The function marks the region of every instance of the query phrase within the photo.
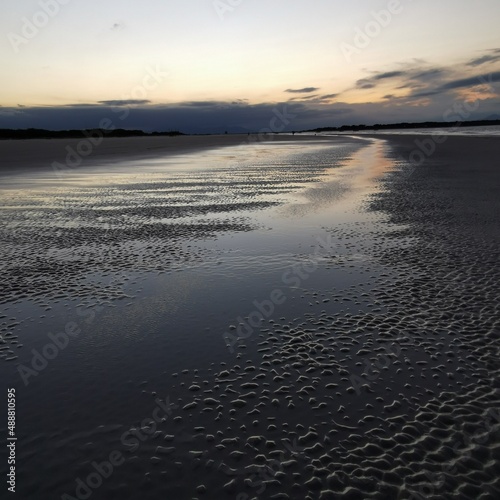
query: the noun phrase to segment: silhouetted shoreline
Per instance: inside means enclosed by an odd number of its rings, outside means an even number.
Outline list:
[[[30,129],[0,129],[0,139],[18,139],[22,140],[29,139],[56,139],[75,138],[96,136],[107,137],[145,137],[168,136],[173,136],[186,135],[178,131],[152,132],[150,133],[139,130],[113,129],[103,129],[97,128],[89,129],[53,130],[29,128]]]
[[[173,137],[187,135],[221,135],[221,133],[205,134],[187,134],[176,130],[170,131],[160,131],[146,132],[142,130],[114,129],[103,129],[99,128],[85,129],[54,130],[30,128],[28,129],[0,129],[0,140],[9,140],[16,139],[20,140],[33,139],[66,139],[97,136],[113,138],[140,137]],[[355,125],[343,125],[339,127],[321,127],[313,129],[303,130],[300,132],[334,132],[376,130],[421,129],[436,128],[490,126],[500,125],[500,119],[493,120],[484,120],[445,122],[439,122],[431,121],[414,123],[412,122],[406,122],[387,124],[381,124],[367,125],[363,124]],[[247,135],[247,132],[237,134],[231,133],[230,135]],[[293,133],[290,131],[284,133]],[[255,134],[259,132],[251,132]]]
[[[407,122],[388,124],[382,124],[366,125],[362,124],[358,125],[345,125],[338,127],[325,127],[308,130],[306,132],[321,132],[336,131],[340,132],[347,131],[374,130],[385,130],[433,128],[464,127],[487,126],[491,126],[500,125],[500,119],[494,120],[482,120],[466,121],[444,122],[438,122],[430,121],[417,123]]]

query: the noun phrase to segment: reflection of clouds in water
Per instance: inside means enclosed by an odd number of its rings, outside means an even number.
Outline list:
[[[3,248],[9,285],[4,291],[5,296],[13,298],[24,289],[25,284],[15,269],[23,268],[30,278],[44,284],[40,293],[47,294],[63,289],[69,294],[96,295],[100,289],[98,274],[146,272],[157,273],[205,265],[208,269],[221,255],[221,249],[208,250],[203,243],[216,240],[227,234],[233,237],[258,229],[257,213],[293,197],[295,192],[326,176],[325,172],[360,146],[357,142],[318,141],[310,144],[276,143],[243,144],[232,148],[165,158],[158,158],[127,164],[118,164],[113,169],[101,168],[82,169],[71,173],[67,179],[56,182],[41,178],[30,180],[26,189],[5,189],[4,209],[0,213],[6,244]],[[337,195],[335,189],[320,184],[307,191],[314,206],[326,204]],[[284,263],[274,260],[274,266],[279,268]],[[93,275],[94,282],[89,284],[86,278]],[[232,263],[225,259],[230,269]]]
[[[373,185],[374,181],[386,172],[391,167],[392,162],[386,158],[386,147],[384,141],[376,140],[371,140],[366,146],[358,151],[344,162],[337,163],[326,176],[319,178],[315,184],[299,193],[296,197],[301,201],[288,204],[280,209],[280,213],[290,218],[302,217],[319,212],[347,198],[348,194],[359,188],[363,190],[370,189]]]
[[[290,218],[303,217],[307,215],[313,214],[329,206],[338,201],[348,193],[350,187],[340,182],[329,182],[329,183],[315,187],[310,188],[301,193],[301,197],[306,201],[303,203],[294,203],[286,205],[279,210],[279,212]]]

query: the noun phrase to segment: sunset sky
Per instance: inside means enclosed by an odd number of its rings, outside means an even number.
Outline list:
[[[1,0],[0,5],[0,55],[3,67],[0,92],[0,127],[66,129],[98,126],[102,118],[110,118],[117,127],[191,132],[248,131],[269,127],[290,130],[342,124],[455,119],[500,118],[500,0],[171,0]]]

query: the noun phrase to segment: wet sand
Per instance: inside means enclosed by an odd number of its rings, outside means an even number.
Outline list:
[[[77,139],[0,140],[0,175],[13,174],[20,171],[31,172],[38,172],[46,170],[53,171],[52,164],[56,161],[70,170],[80,168],[109,163],[114,164],[121,161],[201,151],[219,147],[244,145],[271,140],[275,142],[286,141],[291,138],[287,135],[275,135],[243,134],[241,135],[177,136],[110,138],[96,136],[90,137],[83,136]],[[310,140],[310,136],[295,136],[294,141]],[[80,159],[81,163],[77,164]]]
[[[93,498],[251,499],[256,498],[370,498],[385,499],[498,498],[500,426],[498,374],[500,247],[498,221],[498,139],[450,137],[418,166],[408,161],[417,147],[414,136],[313,138],[232,146],[173,157],[154,156],[76,171],[61,179],[42,178],[25,190],[14,180],[0,191],[3,259],[1,377],[18,390],[19,452],[19,491],[27,498],[59,498],[89,489]],[[33,367],[33,351],[50,354],[48,332],[62,332],[69,326],[79,330],[54,357]],[[112,455],[121,457],[107,478],[97,472]],[[37,373],[19,372],[21,366],[33,368]]]

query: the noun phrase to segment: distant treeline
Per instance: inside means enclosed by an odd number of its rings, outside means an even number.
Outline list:
[[[178,131],[155,132],[149,133],[139,130],[113,129],[114,130],[104,129],[63,130],[56,131],[41,129],[30,128],[28,129],[0,129],[0,139],[44,139],[67,138],[77,138],[94,136],[109,137],[141,137],[164,136],[178,136],[184,134]]]
[[[307,132],[347,131],[376,130],[405,129],[428,128],[460,127],[464,127],[500,125],[500,119],[496,119],[494,120],[481,120],[458,122],[438,122],[404,123],[364,125],[365,124],[355,125],[346,125],[339,127],[326,127],[310,130]]]

